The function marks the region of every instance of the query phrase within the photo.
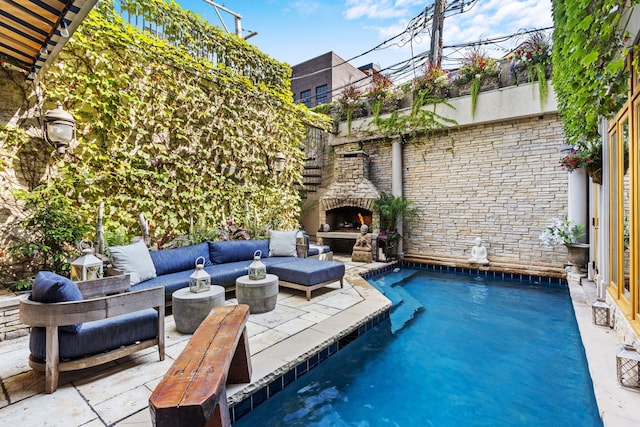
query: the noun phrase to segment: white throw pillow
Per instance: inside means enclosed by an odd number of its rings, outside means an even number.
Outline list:
[[[270,240],[269,241],[269,256],[290,256],[295,257],[297,256],[296,245],[296,238],[297,232],[296,230],[290,231],[280,231],[270,230],[269,233]]]
[[[130,284],[134,285],[140,282],[156,277],[156,270],[149,253],[148,249],[142,240],[132,244],[123,246],[114,246],[109,248],[113,262],[114,269],[120,270],[124,274],[130,274]]]

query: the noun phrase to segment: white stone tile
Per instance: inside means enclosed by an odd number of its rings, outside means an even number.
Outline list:
[[[92,406],[100,417],[107,425],[111,425],[118,421],[122,420],[148,407],[148,401],[151,393],[147,387],[142,385],[123,393],[116,394],[109,399]]]
[[[153,425],[151,418],[151,415],[148,408],[140,411],[114,424],[114,427],[152,427]]]
[[[329,314],[322,313],[315,311],[311,311],[301,316],[299,319],[304,320],[311,322],[311,324],[315,324],[331,317],[331,315]]]
[[[312,326],[317,322],[301,318],[296,318],[275,327],[274,330],[284,333],[288,335],[293,335],[299,332]]]
[[[77,391],[76,389],[70,386],[62,386],[54,394],[38,394],[28,399],[23,400],[4,408],[0,409],[0,419],[3,426],[57,426],[64,427],[85,425],[98,417],[92,409]]]
[[[339,293],[331,296],[318,303],[342,310],[343,310],[364,300],[360,295],[355,295],[343,294]]]
[[[250,353],[252,356],[258,353],[280,341],[288,337],[288,334],[270,329],[260,334],[254,336],[249,339],[249,345]]]
[[[265,331],[269,329],[265,326],[261,325],[257,323],[248,321],[246,325],[249,337],[252,337]]]
[[[273,328],[305,313],[304,311],[295,308],[284,306],[280,306],[278,309],[264,313],[250,315],[250,321],[269,328]]]

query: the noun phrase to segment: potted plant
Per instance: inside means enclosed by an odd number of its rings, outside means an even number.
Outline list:
[[[398,243],[402,237],[397,230],[397,223],[400,218],[405,219],[409,219],[413,217],[417,214],[417,210],[413,206],[413,201],[407,199],[402,196],[395,196],[382,193],[379,198],[374,200],[373,205],[374,209],[379,212],[381,224],[381,230],[380,234],[387,236],[387,248],[390,254],[394,254],[397,249]]]
[[[433,97],[444,98],[448,96],[449,80],[449,72],[442,70],[439,66],[435,65],[430,62],[427,62],[424,74],[413,79],[412,83],[414,98],[414,103],[422,100],[427,97]]]
[[[471,111],[473,117],[475,114],[478,94],[481,89],[490,89],[499,87],[499,77],[500,70],[499,63],[495,59],[488,57],[483,49],[477,47],[473,48],[469,48],[464,55],[461,66],[458,71],[458,77],[454,82],[460,89],[460,95],[470,93],[471,97]]]
[[[340,107],[340,111],[346,119],[349,135],[351,132],[351,126],[354,115],[364,108],[363,92],[353,85],[346,86],[338,99],[338,104]]]
[[[585,167],[587,172],[595,184],[602,184],[602,168],[601,145],[598,141],[595,143],[586,143],[580,146],[577,145],[573,147],[571,151],[560,159],[560,166],[570,172],[572,172],[580,168]]]
[[[367,99],[371,109],[375,121],[382,112],[390,111],[398,108],[398,104],[403,95],[402,91],[401,91],[394,86],[390,78],[379,73],[375,73],[373,76],[373,86],[367,91]]]
[[[578,224],[568,219],[566,214],[561,217],[552,218],[545,229],[541,233],[539,238],[544,245],[554,247],[560,245],[566,245],[568,252],[567,256],[569,262],[577,266],[582,266],[587,264],[589,255],[589,244],[578,243],[578,239],[585,235],[583,224]]]
[[[542,31],[531,32],[528,37],[509,58],[511,61],[511,74],[513,79],[516,84],[526,81],[530,83],[537,80],[539,84],[539,93],[541,107],[546,102],[548,91],[548,86],[547,77],[551,75],[551,44],[548,34]]]

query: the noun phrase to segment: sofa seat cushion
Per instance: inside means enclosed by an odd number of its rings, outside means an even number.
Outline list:
[[[213,264],[222,264],[231,263],[239,261],[253,261],[255,250],[261,250],[263,259],[269,256],[269,239],[256,239],[254,240],[236,240],[224,241],[208,242],[210,253],[210,259]]]
[[[277,275],[279,279],[285,281],[307,286],[313,285],[339,279],[343,277],[345,273],[345,265],[341,263],[332,261],[322,261],[308,258],[274,265],[270,269],[270,273]]]
[[[231,262],[223,264],[218,264],[207,267],[204,269],[212,276],[212,284],[217,284],[226,288],[235,286],[235,280],[239,277],[248,274],[248,267],[251,263],[245,260],[243,261]]]
[[[76,283],[67,278],[52,272],[46,271],[39,271],[35,277],[30,298],[33,301],[43,303],[53,303],[82,301],[83,297]],[[75,334],[81,330],[83,324],[78,324],[68,325],[60,327],[60,330]]]
[[[141,282],[131,287],[132,291],[147,289],[159,286],[163,286],[165,290],[165,301],[171,301],[171,296],[175,291],[189,286],[189,276],[195,271],[195,267],[192,269],[173,273],[165,274],[143,282]]]
[[[61,359],[75,359],[116,349],[119,347],[133,344],[138,341],[142,341],[154,338],[158,335],[157,324],[157,311],[153,309],[148,309],[124,315],[92,322],[85,322],[79,333],[75,334],[59,330],[59,349]],[[30,334],[30,353],[39,360],[46,360],[46,333],[45,328],[33,327]]]
[[[323,253],[327,253],[331,252],[331,250],[330,246],[326,245],[309,244],[307,251],[307,255],[309,256],[313,256],[318,255]]]
[[[171,273],[180,272],[187,270],[195,271],[195,262],[198,257],[203,257],[206,265],[210,264],[210,255],[208,242],[204,242],[199,244],[177,248],[152,251],[148,251],[155,267],[156,273],[158,276]]]
[[[271,273],[270,269],[273,266],[295,261],[296,261],[302,258],[294,257],[268,257],[270,258],[262,259],[262,261],[265,265],[267,270],[267,273]]]

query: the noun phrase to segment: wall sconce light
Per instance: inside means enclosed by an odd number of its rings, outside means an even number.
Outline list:
[[[284,170],[286,158],[284,154],[282,152],[278,152],[275,157],[274,161],[273,162],[273,168],[274,172],[278,175]]]
[[[592,315],[593,323],[598,326],[602,326],[611,327],[610,319],[611,315],[611,311],[609,306],[606,302],[601,299],[597,299],[592,305]]]
[[[68,146],[75,140],[76,132],[76,122],[73,116],[64,110],[60,102],[58,102],[56,109],[47,111],[44,116],[44,139],[49,143],[56,146],[56,149],[59,154],[64,154]]]
[[[620,386],[633,389],[640,389],[640,355],[633,346],[627,345],[625,344],[618,353],[616,357],[617,372],[617,376]]]

